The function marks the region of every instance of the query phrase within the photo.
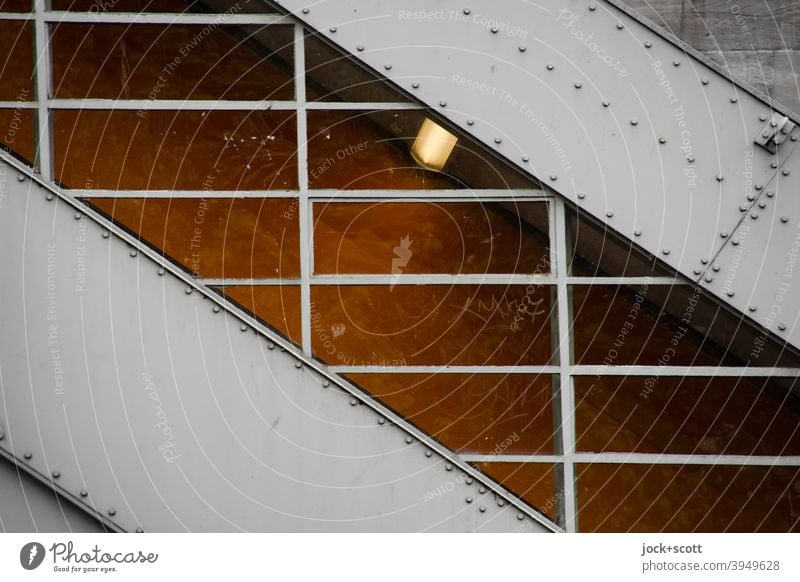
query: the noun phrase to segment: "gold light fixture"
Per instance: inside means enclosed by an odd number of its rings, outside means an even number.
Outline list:
[[[433,121],[426,117],[411,148],[411,153],[418,164],[427,169],[437,171],[442,171],[450,156],[457,142],[458,138]]]

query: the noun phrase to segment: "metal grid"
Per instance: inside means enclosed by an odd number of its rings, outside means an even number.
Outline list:
[[[557,321],[554,327],[560,363],[552,366],[329,366],[336,373],[398,373],[549,374],[558,375],[556,433],[557,455],[459,455],[464,462],[548,463],[556,466],[559,499],[559,521],[566,531],[578,531],[575,465],[582,463],[764,466],[800,466],[800,457],[680,454],[580,453],[576,450],[574,379],[579,376],[669,376],[692,377],[800,377],[800,369],[775,367],[643,366],[573,365],[572,353],[571,284],[611,285],[661,285],[690,284],[687,280],[668,277],[577,277],[567,274],[568,245],[566,207],[562,199],[547,192],[490,190],[471,191],[347,191],[309,190],[306,110],[352,110],[421,109],[418,105],[406,103],[306,103],[304,28],[293,18],[277,14],[247,14],[227,15],[201,14],[145,14],[70,12],[48,11],[49,0],[35,0],[33,13],[0,13],[0,20],[27,20],[34,24],[36,102],[0,102],[0,108],[25,108],[36,110],[36,167],[44,179],[53,180],[53,138],[52,115],[53,109],[146,110],[220,110],[253,111],[270,109],[296,111],[297,119],[298,191],[162,191],[70,190],[73,196],[112,197],[298,197],[299,201],[301,275],[299,279],[202,279],[207,285],[298,285],[301,291],[302,352],[311,357],[311,285],[410,284],[551,284],[556,290]],[[295,100],[289,101],[52,99],[51,59],[48,30],[51,22],[137,24],[220,24],[243,25],[292,24],[294,31]],[[313,202],[333,199],[337,201],[376,201],[423,200],[459,201],[548,200],[550,211],[551,275],[346,275],[313,275]]]

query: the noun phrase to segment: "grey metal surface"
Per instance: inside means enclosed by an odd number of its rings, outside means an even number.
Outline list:
[[[724,248],[743,217],[739,206],[755,203],[767,184],[774,180],[795,142],[785,142],[774,155],[753,143],[772,113],[770,106],[704,62],[609,2],[543,0],[535,3],[445,0],[434,5],[422,0],[351,0],[310,4],[297,0],[283,0],[280,4],[335,43],[437,111],[442,116],[685,275],[695,280],[704,279],[710,261]],[[790,327],[784,337],[796,347],[800,346],[800,329]],[[770,240],[765,255],[784,253],[783,241]],[[709,289],[736,309],[742,306],[711,285]],[[787,196],[786,204],[800,210],[800,200]],[[775,285],[774,280],[760,282],[755,291]],[[758,321],[747,308],[743,313]],[[754,297],[759,304],[767,297]]]
[[[415,429],[336,379],[277,338],[270,338],[205,289],[96,215],[77,212],[73,201],[3,163],[0,193],[0,304],[0,451],[120,530],[171,531],[543,531],[556,528],[491,483],[481,495],[477,472]]]

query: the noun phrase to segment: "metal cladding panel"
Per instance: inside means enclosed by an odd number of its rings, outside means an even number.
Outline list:
[[[454,124],[694,281],[704,276],[711,260],[725,247],[744,216],[739,206],[753,204],[784,163],[800,131],[796,128],[774,155],[755,143],[773,113],[770,106],[682,47],[678,41],[666,38],[610,2],[546,0],[539,2],[471,2],[408,0],[337,0],[310,4],[299,0],[283,0],[280,4],[335,43],[425,103]],[[797,197],[787,197],[786,203],[798,210]],[[724,301],[741,308],[724,293],[716,293]],[[800,347],[800,334],[786,338]],[[770,253],[782,253],[786,248],[771,247]],[[775,280],[762,282],[765,289],[775,285]]]
[[[0,449],[30,471],[120,529],[155,531],[474,531],[545,531],[541,518],[523,504],[516,505],[494,484],[481,494],[478,473],[445,453],[438,444],[421,442],[427,438],[375,404],[357,397],[275,338],[264,337],[223,306],[220,299],[158,263],[132,240],[107,231],[100,218],[78,213],[71,203],[5,166],[0,221],[0,302]]]

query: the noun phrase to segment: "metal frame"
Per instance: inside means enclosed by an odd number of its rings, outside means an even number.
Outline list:
[[[312,285],[354,285],[395,283],[403,285],[438,284],[527,284],[531,282],[554,286],[557,294],[557,337],[559,364],[550,366],[324,366],[313,364],[320,373],[455,373],[488,374],[550,374],[559,376],[557,417],[559,455],[459,455],[464,464],[482,461],[548,463],[557,465],[563,502],[559,507],[561,522],[567,531],[578,530],[575,473],[576,463],[663,464],[722,464],[746,466],[800,466],[800,457],[716,455],[652,455],[609,453],[578,453],[575,448],[574,377],[592,375],[624,376],[761,377],[800,377],[800,369],[784,368],[653,366],[577,366],[572,364],[571,284],[616,285],[636,285],[644,282],[654,285],[691,284],[683,279],[638,277],[572,277],[567,272],[568,242],[564,200],[548,191],[507,192],[502,190],[404,191],[336,191],[308,189],[306,110],[350,110],[421,109],[415,103],[306,103],[304,26],[291,16],[273,14],[207,15],[175,14],[105,14],[47,11],[47,0],[36,0],[34,12],[23,14],[1,13],[0,20],[25,20],[33,22],[36,51],[36,101],[21,103],[0,102],[0,107],[35,108],[37,115],[37,166],[45,183],[52,180],[53,164],[51,111],[55,109],[272,110],[289,110],[297,112],[299,187],[298,191],[157,191],[59,190],[61,197],[142,197],[299,197],[301,275],[299,279],[203,279],[195,282],[177,268],[170,271],[188,285],[206,292],[209,286],[246,285],[293,285],[301,287],[302,354],[306,363],[312,363],[310,296]],[[294,26],[295,99],[291,101],[170,101],[82,99],[51,99],[51,69],[47,26],[61,22],[80,23],[282,25]],[[402,275],[398,277],[375,275],[332,276],[313,274],[313,203],[325,200],[348,201],[410,201],[431,199],[453,201],[494,201],[547,200],[550,207],[551,275]],[[238,314],[249,326],[269,336],[270,332],[252,317]],[[117,228],[111,232],[138,247],[136,240]],[[232,308],[212,293],[208,296],[221,307]],[[153,260],[160,261],[158,254],[140,250]],[[103,219],[87,211],[93,219],[103,224]],[[292,352],[292,346],[284,341],[283,348]],[[427,435],[415,435],[427,441]]]

